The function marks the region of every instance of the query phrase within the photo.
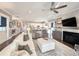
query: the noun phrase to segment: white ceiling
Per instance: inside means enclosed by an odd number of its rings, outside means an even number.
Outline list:
[[[49,9],[51,4],[51,2],[13,2],[15,3],[11,2],[7,3],[9,2],[5,3],[0,3],[0,8],[3,8],[4,9],[13,15],[14,15],[21,18],[23,20],[31,21],[32,19],[32,21],[37,20],[44,20],[53,19],[57,16],[63,14],[73,11],[79,8],[79,3],[77,2],[60,2],[59,6],[60,5],[66,4],[69,5],[65,8],[58,10],[59,12],[60,13],[56,14],[52,11],[46,10],[48,11],[43,11],[43,9]],[[56,1],[56,3],[57,3],[57,2]]]

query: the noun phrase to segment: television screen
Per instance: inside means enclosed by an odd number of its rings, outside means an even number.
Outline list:
[[[62,25],[66,27],[77,27],[76,19],[77,18],[74,17],[70,18],[62,20]]]
[[[6,27],[6,18],[2,16],[0,16],[0,27]]]

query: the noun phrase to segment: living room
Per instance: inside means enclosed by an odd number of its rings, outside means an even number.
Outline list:
[[[79,12],[79,2],[4,2],[6,3],[0,2],[0,33],[0,55],[3,56],[34,56],[79,56],[79,41],[78,37],[79,31],[79,16],[78,18]]]

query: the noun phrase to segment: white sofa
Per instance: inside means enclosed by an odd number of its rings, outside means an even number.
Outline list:
[[[35,56],[36,56],[35,48],[33,43],[32,39],[29,40],[25,42],[23,42],[23,37],[24,33],[23,33],[19,35],[11,44],[6,47],[0,52],[0,56],[10,56],[10,55],[14,56],[23,55],[21,56],[25,55],[23,56],[27,55],[25,56],[30,56],[27,51],[21,50],[23,51],[17,51],[15,50],[19,47],[17,47],[18,44],[23,45],[24,45],[28,44],[30,48],[30,49],[33,53],[30,55]]]

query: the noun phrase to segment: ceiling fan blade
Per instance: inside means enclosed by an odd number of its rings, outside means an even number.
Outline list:
[[[58,11],[54,10],[52,10],[53,12],[58,13]]]
[[[42,9],[42,11],[49,11],[51,9]]]
[[[54,4],[54,2],[51,2],[51,7],[50,7],[51,9]]]
[[[60,9],[66,7],[67,7],[67,5],[64,5],[60,6],[54,9]]]

